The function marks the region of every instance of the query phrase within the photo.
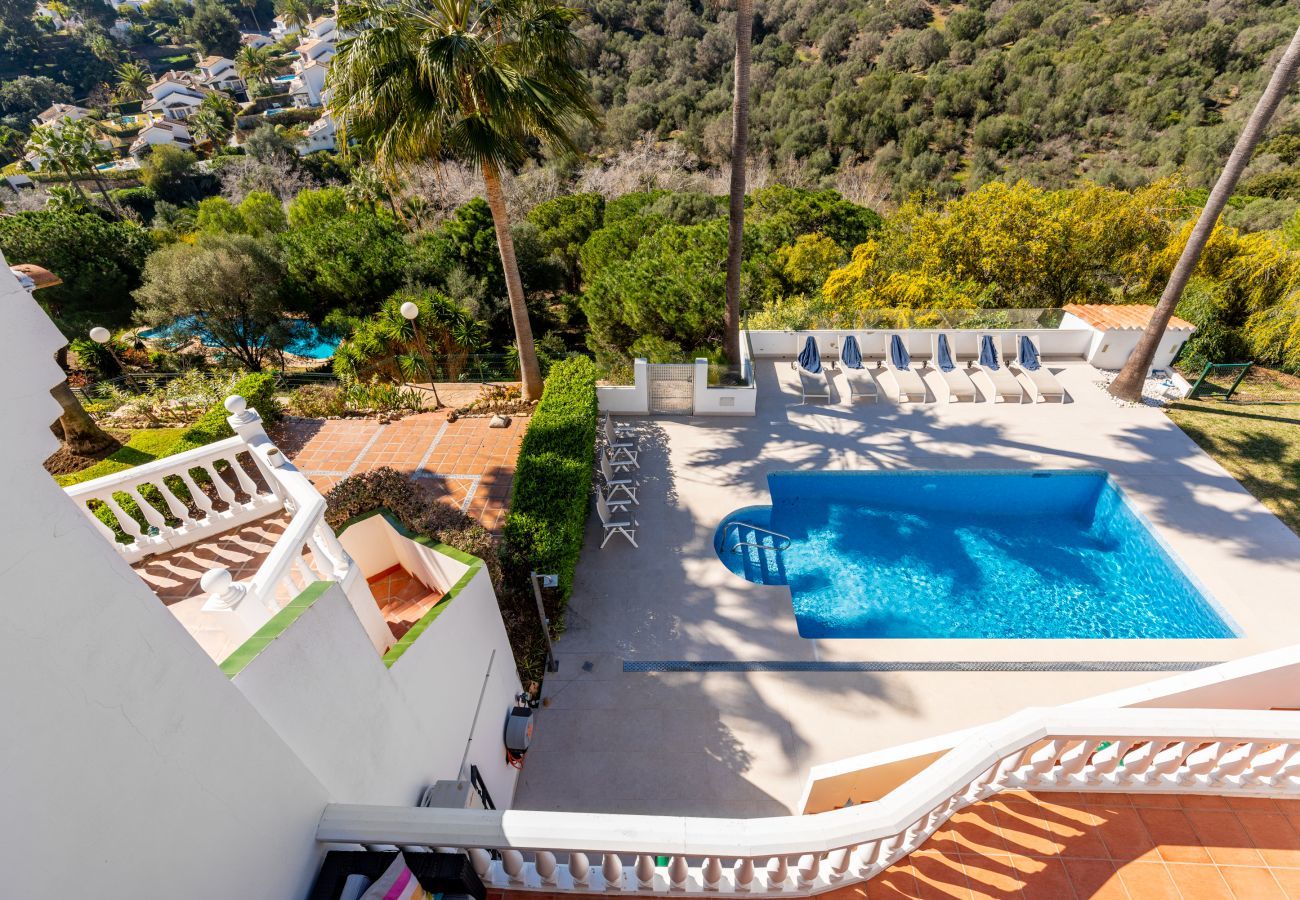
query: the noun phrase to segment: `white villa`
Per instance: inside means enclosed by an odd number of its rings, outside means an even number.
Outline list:
[[[212,90],[204,84],[199,76],[193,73],[170,71],[159,78],[147,88],[149,97],[142,105],[142,111],[146,113],[161,112],[166,119],[173,121],[183,121],[195,112]]]
[[[80,106],[69,104],[55,104],[37,115],[33,121],[34,127],[49,129],[57,133],[65,122],[82,120],[92,116],[92,111]],[[35,171],[40,171],[46,159],[37,151],[29,151],[22,159]],[[102,148],[112,147],[112,142],[106,138],[100,138],[95,142]]]
[[[297,68],[294,79],[290,83],[290,92],[295,106],[303,108],[322,106],[326,79],[328,72],[328,64],[313,62]]]
[[[154,121],[142,128],[129,148],[129,155],[138,160],[148,154],[152,147],[162,145],[174,145],[185,150],[192,150],[195,143],[187,127],[183,122],[163,121]]]
[[[213,89],[230,92],[242,92],[245,88],[244,81],[237,72],[234,61],[226,57],[216,56],[209,56],[201,60],[198,66],[200,79],[203,85]]]
[[[256,32],[243,32],[241,35],[241,46],[250,46],[255,49],[259,49],[270,46],[274,43],[272,39],[263,34]]]
[[[304,139],[298,146],[298,153],[304,156],[313,152],[337,149],[336,142],[337,129],[332,116],[327,112],[309,126],[305,132]]]
[[[283,15],[276,15],[273,21],[273,25],[271,29],[271,37],[277,42],[292,34],[298,34],[302,29],[298,24],[291,22],[287,16]]]
[[[298,58],[295,62],[295,67],[300,68],[315,64],[326,64],[334,57],[336,48],[333,38],[313,38],[303,41],[297,48]]]
[[[1283,896],[1300,864],[1300,540],[1156,408],[1117,404],[1103,385],[1149,319],[1141,307],[1072,305],[1053,328],[1010,316],[998,325],[743,332],[742,384],[710,385],[709,364],[635,364],[631,384],[598,387],[599,409],[612,418],[591,450],[600,471],[563,634],[543,684],[523,692],[487,565],[473,555],[412,535],[383,508],[331,528],[324,498],[240,396],[225,401],[233,437],[62,489],[46,473],[63,337],[3,261],[0,300],[13,341],[0,359],[0,399],[6,411],[0,653],[8,674],[0,706],[6,897],[354,898],[394,864],[435,893],[488,900],[553,900],[557,897],[1172,896]],[[927,513],[960,499],[935,485],[942,475],[1104,478],[1138,527],[1123,549],[1104,539],[1038,556],[945,543],[933,577],[953,587],[984,577],[980,563],[1042,573],[1047,583],[1107,578],[1076,566],[1082,553],[1136,548],[1168,562],[1153,592],[1194,589],[1224,630],[1208,636],[926,638],[803,633],[796,592],[822,597],[840,582],[865,583],[871,573],[847,567],[796,585],[794,544],[819,540],[812,525],[780,535],[752,517],[773,503],[782,477],[892,477],[917,511],[848,518],[810,558],[828,560],[850,541],[918,574],[893,584],[899,596],[926,579]],[[432,598],[399,638],[378,608],[374,586],[394,572]],[[977,497],[981,514],[1033,525],[1045,538],[1088,523],[1052,519],[992,491]],[[1181,396],[1188,386],[1168,368],[1192,327],[1175,320],[1163,336],[1149,389]],[[1049,598],[1002,595],[971,609],[1033,623]],[[169,598],[159,584],[197,576],[201,593]],[[231,535],[223,559],[184,554]],[[1088,616],[1124,617],[1122,604]]]

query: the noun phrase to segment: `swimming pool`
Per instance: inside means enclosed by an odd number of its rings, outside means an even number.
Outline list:
[[[1225,615],[1183,569],[1103,471],[1102,470],[1014,472],[781,472],[768,475],[772,506],[739,508],[723,520],[715,534],[715,551],[731,571],[754,582],[789,585],[800,635],[806,638],[1232,638],[1238,634]],[[761,529],[788,535],[788,542]]]
[[[290,338],[285,347],[285,352],[304,358],[320,360],[331,359],[341,342],[340,338],[325,335],[308,321],[297,319],[285,319]],[[172,340],[185,338],[193,328],[194,319],[187,317],[168,325],[139,332],[139,337],[146,339]],[[205,345],[210,347],[217,346],[200,327],[199,335]]]

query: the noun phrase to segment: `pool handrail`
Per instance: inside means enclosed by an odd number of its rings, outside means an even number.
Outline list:
[[[739,542],[731,548],[734,553],[742,546],[753,546],[780,551],[787,549],[793,542],[790,536],[751,523],[738,520],[733,520],[724,527],[724,537],[727,528],[743,526],[773,536],[786,542],[783,546],[769,546],[758,543],[748,542]]]

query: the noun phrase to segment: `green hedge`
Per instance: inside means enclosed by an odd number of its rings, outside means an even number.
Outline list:
[[[583,542],[589,506],[598,413],[595,384],[598,372],[593,361],[582,356],[555,362],[548,375],[543,394],[522,441],[515,472],[509,514],[503,530],[512,586],[527,585],[528,570],[559,574],[559,589],[546,599],[555,633],[562,632],[564,612],[573,589],[574,576]]]

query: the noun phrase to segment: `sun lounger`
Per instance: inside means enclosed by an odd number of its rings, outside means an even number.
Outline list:
[[[850,403],[868,399],[874,402],[879,397],[878,387],[874,377],[869,370],[862,365],[861,350],[854,335],[848,335],[843,340],[841,347],[841,360],[848,387]]]
[[[804,347],[794,365],[800,379],[802,402],[806,403],[814,399],[830,403],[830,385],[829,378],[821,362],[820,353],[814,337],[809,334]]]
[[[898,402],[926,401],[928,394],[924,381],[914,367],[901,338],[897,333],[890,335],[889,349],[883,362],[886,373],[893,378],[897,390]]]
[[[1041,352],[1035,338],[1030,335],[1020,335],[1017,342],[1017,353],[1016,366],[1028,379],[1033,402],[1046,402],[1053,399],[1063,403],[1065,398],[1065,391],[1059,382],[1046,367],[1041,364]]]
[[[988,396],[991,402],[1013,402],[1022,403],[1024,399],[1024,392],[1019,382],[1001,361],[993,335],[984,334],[979,337],[979,354],[974,364],[979,373],[983,374],[989,383],[990,389]]]
[[[947,402],[974,401],[976,396],[976,389],[964,367],[958,365],[948,336],[943,333],[936,333],[932,338],[932,350],[931,365],[939,374],[947,393]]]

